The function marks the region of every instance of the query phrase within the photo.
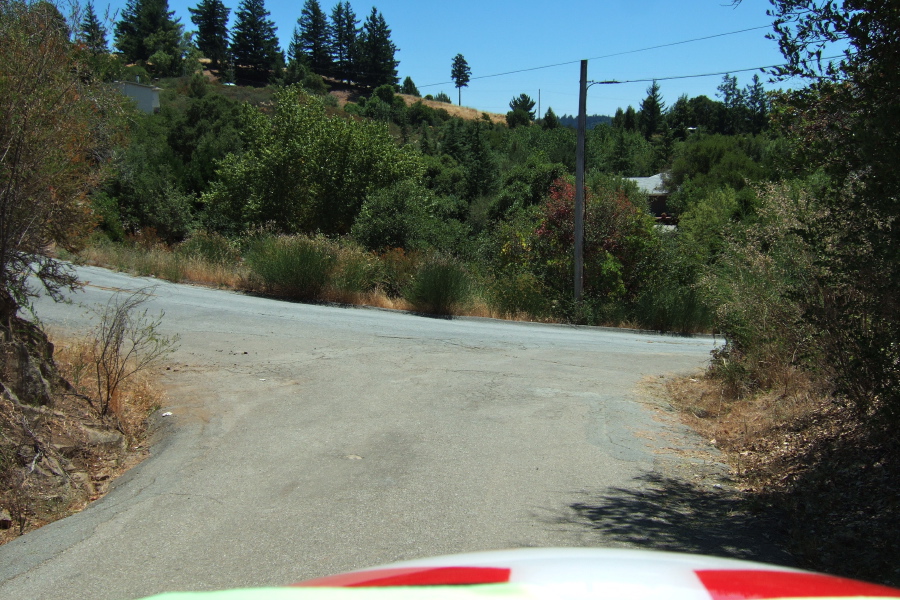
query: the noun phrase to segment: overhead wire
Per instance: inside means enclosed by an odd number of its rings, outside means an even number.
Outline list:
[[[772,25],[763,25],[730,32],[716,34],[685,40],[625,51],[589,58],[586,60],[597,60],[648,51],[696,42],[769,28]],[[547,65],[520,69],[494,74],[472,77],[471,80],[484,79],[505,76],[515,74],[576,64],[580,63],[580,60],[569,61]],[[434,87],[443,85],[454,84],[453,80],[445,82],[422,85],[416,87],[423,88]]]

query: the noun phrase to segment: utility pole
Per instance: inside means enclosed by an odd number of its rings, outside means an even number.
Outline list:
[[[583,288],[583,248],[584,214],[585,154],[586,120],[587,72],[588,60],[582,60],[580,67],[580,78],[579,111],[577,125],[576,167],[576,180],[574,248],[575,255],[574,259],[574,298],[576,302],[580,302]]]

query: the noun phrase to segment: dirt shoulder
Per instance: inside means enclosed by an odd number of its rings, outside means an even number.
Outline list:
[[[811,382],[793,382],[777,392],[758,394],[735,400],[732,392],[716,380],[701,374],[669,382],[668,394],[685,421],[725,455],[741,505],[756,513],[775,516],[777,541],[803,568],[900,587],[900,450],[900,442],[890,425],[875,423],[850,407],[817,392]]]
[[[0,545],[37,528],[80,511],[106,494],[112,481],[148,456],[147,436],[149,415],[162,401],[164,393],[151,384],[151,372],[140,372],[125,382],[116,397],[110,412],[104,416],[90,399],[90,346],[84,339],[58,334],[53,336],[55,372],[51,374],[45,367],[48,396],[43,404],[34,405],[22,402],[11,386],[3,385],[0,397]]]

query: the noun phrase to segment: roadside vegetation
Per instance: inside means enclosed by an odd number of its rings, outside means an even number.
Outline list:
[[[572,300],[575,135],[570,116],[537,115],[527,94],[512,97],[507,115],[464,114],[445,93],[421,98],[411,78],[400,81],[388,24],[375,7],[361,26],[347,1],[325,14],[316,0],[305,1],[291,47],[282,53],[264,16],[240,9],[234,31],[227,31],[228,11],[218,0],[203,0],[191,13],[200,33],[193,44],[163,3],[131,1],[112,31],[96,18],[91,6],[69,18],[49,3],[11,0],[0,3],[0,109],[22,127],[1,127],[0,321],[3,349],[49,374],[54,363],[43,332],[20,316],[32,293],[27,277],[35,274],[52,294],[76,283],[70,270],[53,256],[149,275],[307,301],[355,303],[449,315],[463,314],[649,329],[680,334],[715,332],[726,340],[702,378],[673,383],[672,394],[691,422],[729,454],[748,497],[790,515],[791,551],[805,566],[897,584],[898,450],[893,432],[900,417],[900,331],[898,323],[898,124],[897,13],[885,4],[774,0],[775,34],[788,64],[773,75],[806,78],[810,85],[790,92],[765,92],[758,76],[743,84],[726,74],[715,95],[669,100],[654,82],[639,105],[594,118],[587,137],[584,297]],[[127,103],[108,83],[139,78],[162,88],[160,112],[146,115]],[[630,178],[663,173],[675,226],[658,224],[645,195]],[[11,450],[1,457],[13,490],[24,486],[36,455]],[[101,389],[70,397],[111,407],[98,416],[114,429],[131,421]],[[4,371],[4,399],[17,395],[20,406],[55,406],[57,396],[15,388]],[[32,429],[11,412],[3,422],[5,439],[24,440]],[[829,38],[845,40],[850,50],[835,62],[818,61]],[[461,54],[454,61],[459,98],[471,75]],[[77,368],[51,384],[67,390],[83,372]],[[114,33],[115,54],[110,54],[107,33]]]

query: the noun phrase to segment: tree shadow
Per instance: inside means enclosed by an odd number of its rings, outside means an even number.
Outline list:
[[[601,493],[583,492],[584,499],[570,504],[552,521],[568,530],[573,528],[589,535],[596,534],[597,544],[612,544],[656,550],[700,554],[786,565],[794,565],[793,557],[779,548],[785,534],[780,516],[771,509],[762,506],[752,507],[734,492],[651,473],[636,478],[634,489],[611,488]]]

